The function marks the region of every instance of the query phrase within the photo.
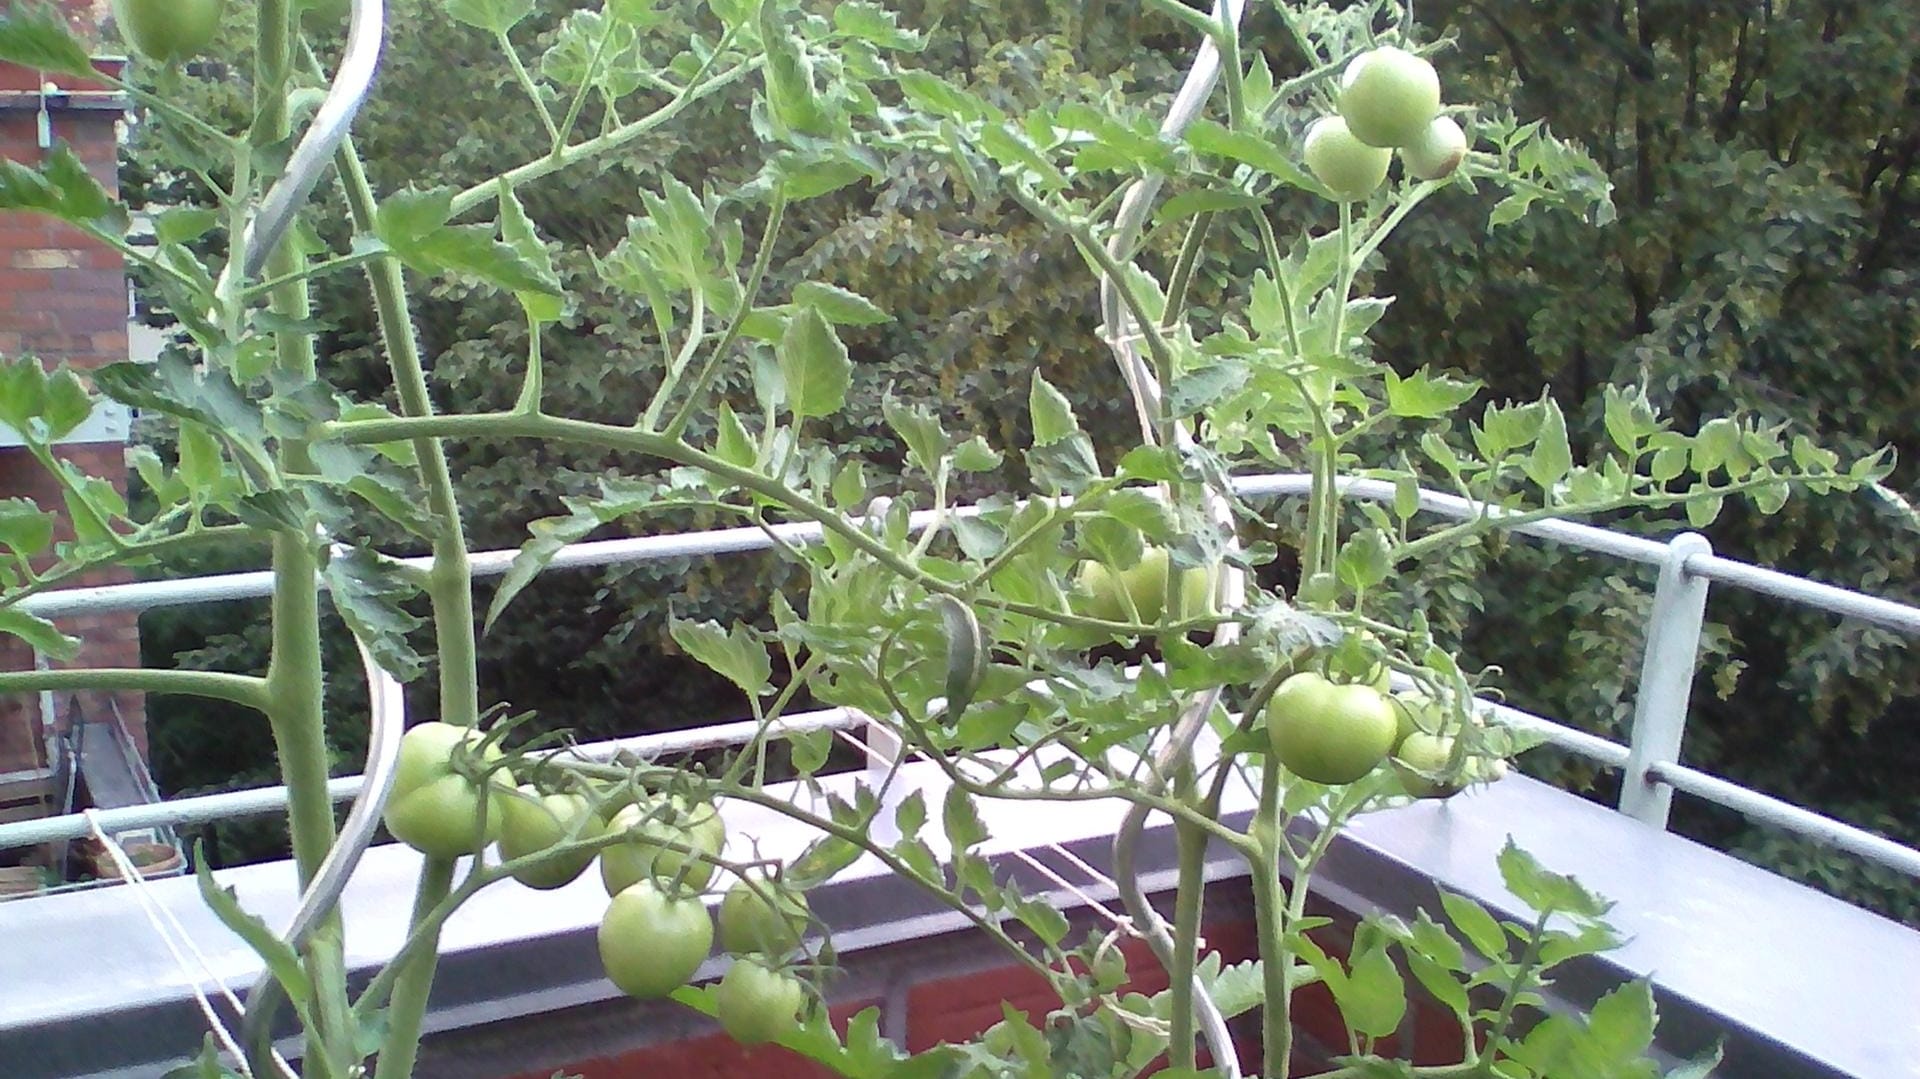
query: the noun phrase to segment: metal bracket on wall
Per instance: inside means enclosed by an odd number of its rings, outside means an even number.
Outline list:
[[[75,429],[52,442],[53,446],[96,444],[126,444],[130,439],[131,427],[135,414],[129,406],[113,401],[101,401],[96,404],[92,413]],[[0,449],[24,446],[26,442],[20,432],[4,423],[0,423]]]

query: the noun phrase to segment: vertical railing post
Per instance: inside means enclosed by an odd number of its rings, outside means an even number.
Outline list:
[[[1685,565],[1691,556],[1711,554],[1710,542],[1697,532],[1674,537],[1661,567],[1648,626],[1642,668],[1637,691],[1629,757],[1622,781],[1619,811],[1663,830],[1667,825],[1673,789],[1650,774],[1654,764],[1677,762],[1684,735],[1689,699],[1695,673],[1709,581],[1689,573]]]

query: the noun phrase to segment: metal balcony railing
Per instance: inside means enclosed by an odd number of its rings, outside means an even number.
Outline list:
[[[1684,533],[1665,543],[1569,521],[1543,520],[1516,524],[1511,531],[1561,545],[1659,568],[1630,739],[1625,745],[1515,708],[1484,702],[1481,707],[1495,720],[1540,734],[1546,742],[1610,768],[1624,769],[1618,810],[1655,827],[1665,828],[1674,790],[1738,811],[1756,822],[1805,836],[1919,878],[1920,850],[1679,763],[1708,589],[1716,582],[1920,638],[1920,609],[1714,555],[1700,534]],[[273,589],[270,572],[254,572],[66,590],[29,598],[21,607],[49,619],[264,596]],[[756,527],[580,543],[564,549],[550,564],[555,570],[768,550],[775,539]],[[264,787],[100,812],[95,817],[107,830],[186,825],[278,811],[287,803],[284,787]],[[751,737],[758,724],[742,721],[609,741],[581,747],[589,757],[606,758],[625,750],[654,754],[738,744]],[[71,814],[0,825],[0,850],[78,837],[92,828],[85,815]],[[1304,495],[1312,480],[1302,473],[1241,477],[1234,483],[1242,498]],[[786,716],[775,730],[850,729],[864,725],[863,717],[842,708]],[[1422,510],[1458,520],[1506,512],[1438,492],[1421,492]],[[1353,479],[1343,484],[1344,497],[1386,501],[1394,496],[1392,484]],[[473,572],[480,576],[504,574],[516,552],[494,551],[472,555]],[[820,526],[794,523],[770,529],[784,543],[805,544],[819,540]],[[353,798],[364,780],[350,775],[331,782],[335,800]],[[916,531],[932,524],[932,512],[913,515]],[[875,740],[869,752],[884,755],[886,746]]]

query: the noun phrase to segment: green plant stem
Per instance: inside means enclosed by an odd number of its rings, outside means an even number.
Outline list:
[[[1263,978],[1263,1075],[1276,1079],[1288,1079],[1292,1046],[1292,1030],[1290,1018],[1292,955],[1286,943],[1287,920],[1284,913],[1287,899],[1278,879],[1281,822],[1277,819],[1280,801],[1277,769],[1270,761],[1262,770],[1262,791],[1251,836],[1255,849],[1248,859],[1255,904],[1256,926]],[[1299,892],[1301,884],[1296,880],[1293,887]]]
[[[471,569],[456,496],[444,447],[436,437],[414,438],[415,455],[430,511],[434,514],[433,561],[427,579],[439,654],[440,720],[459,726],[476,726],[480,717]],[[367,275],[402,412],[412,419],[431,419],[433,410],[407,297],[402,266],[395,257],[384,257],[368,264]],[[437,962],[436,950],[428,946],[407,959],[398,976],[374,1079],[407,1079],[411,1074]],[[335,155],[357,231],[372,231],[375,211],[372,191],[351,139]],[[414,913],[415,921],[445,898],[451,879],[452,863],[430,858],[417,885]]]
[[[537,112],[553,146],[558,147],[564,145],[565,137],[555,122],[534,81],[505,31],[496,34],[499,51],[506,59],[517,83]]]
[[[1485,1051],[1478,1059],[1473,1074],[1483,1079],[1491,1076],[1499,1055],[1498,1048],[1500,1041],[1505,1038],[1521,993],[1528,987],[1539,959],[1547,926],[1552,916],[1552,910],[1543,910],[1538,913],[1526,948],[1516,968],[1495,1020],[1488,1030]]]
[[[412,438],[428,506],[435,519],[432,563],[426,586],[432,603],[440,662],[441,721],[468,727],[478,723],[477,657],[469,557],[445,448],[437,437],[425,436]],[[368,263],[367,274],[402,413],[411,420],[431,420],[435,418],[405,287],[403,270],[397,259],[389,256]],[[374,228],[374,196],[351,139],[335,155],[356,229],[368,233]]]
[[[1194,994],[1194,970],[1197,962],[1198,938],[1204,912],[1206,833],[1187,821],[1175,824],[1177,849],[1177,878],[1174,923],[1174,966],[1169,972],[1170,1012],[1172,1031],[1170,1050],[1172,1067],[1197,1070]]]
[[[225,701],[263,712],[269,707],[268,682],[258,677],[210,671],[133,668],[89,668],[41,670],[0,673],[0,694],[46,691],[96,690],[185,695]]]
[[[580,82],[558,129],[553,135],[551,153],[556,156],[564,149],[578,119],[588,93],[592,89],[605,53],[618,22],[610,13],[603,14],[601,31]]]
[[[504,178],[515,188],[581,162],[607,155],[670,121],[691,104],[715,93],[757,70],[765,62],[760,58],[752,58],[725,72],[702,81],[705,69],[694,77],[682,91],[655,112],[610,131],[525,163],[505,173]],[[452,216],[456,218],[492,200],[499,193],[498,179],[490,179],[463,190],[451,200]],[[730,31],[715,48],[716,59],[730,43],[732,35]]]
[[[427,858],[417,889],[409,924],[421,928],[423,938],[418,947],[392,961],[387,969],[393,971],[387,1030],[373,1075],[375,1079],[411,1079],[416,1062],[425,1012],[437,963],[437,941],[444,916],[428,921],[450,892],[456,863],[449,859]]]
[[[750,468],[736,466],[678,440],[644,430],[552,416],[496,412],[338,422],[317,425],[320,435],[353,444],[460,437],[527,438],[583,443],[644,454],[702,470],[765,497],[818,524],[895,573],[931,591],[966,598],[969,588],[931,575],[829,507],[792,490],[776,478]],[[1211,628],[1219,619],[1195,618],[1169,626],[1152,626],[1083,617],[1029,603],[995,602],[993,608],[1058,623],[1129,635]]]
[[[1185,312],[1185,304],[1193,276],[1199,264],[1214,215],[1212,212],[1202,212],[1194,217],[1183,240],[1182,246],[1168,280],[1167,299],[1161,322],[1163,328],[1172,329]]]
[[[784,190],[776,190],[748,278],[742,290],[738,309],[734,313],[720,339],[710,351],[685,400],[662,430],[665,437],[677,439],[716,378],[725,355],[740,335],[746,319],[751,312],[770,263],[779,229],[783,220],[787,201]]]

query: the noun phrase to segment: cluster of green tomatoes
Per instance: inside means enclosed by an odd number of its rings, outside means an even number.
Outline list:
[[[1321,662],[1284,679],[1267,702],[1264,715],[1274,759],[1297,777],[1329,786],[1356,782],[1384,763],[1394,768],[1406,793],[1417,798],[1446,798],[1473,782],[1496,780],[1506,773],[1503,759],[1470,755],[1459,736],[1464,725],[1479,720],[1455,715],[1452,709],[1423,693],[1391,693],[1390,673],[1377,637],[1362,630],[1341,644],[1296,656],[1296,667]],[[1217,570],[1205,567],[1174,568],[1168,550],[1149,546],[1136,564],[1118,569],[1097,561],[1083,561],[1078,570],[1071,604],[1077,614],[1109,621],[1152,624],[1166,615],[1177,620],[1203,617],[1212,612]],[[1166,600],[1171,592],[1175,606],[1169,611]]]
[[[222,23],[226,0],[111,0],[114,19],[122,37],[139,55],[165,63],[181,63],[203,53],[212,43]],[[295,0],[294,6],[299,9],[308,25],[315,27],[336,24],[346,19],[350,11],[351,0]]]
[[[478,730],[432,721],[410,728],[402,740],[384,821],[395,838],[431,857],[451,859],[475,853],[494,842],[512,877],[528,887],[547,890],[570,884],[597,861],[602,881],[611,899],[598,930],[598,945],[606,975],[620,990],[637,999],[661,999],[690,981],[714,948],[717,924],[704,899],[728,836],[716,806],[682,797],[608,793],[594,799],[579,791],[544,791],[532,784],[516,784],[499,747]],[[727,889],[718,907],[717,936],[721,949],[735,958],[718,986],[716,1001],[721,1025],[745,1045],[769,1042],[796,1028],[809,999],[806,987],[787,967],[800,952],[811,917],[805,899],[776,877],[748,869]],[[621,837],[593,848],[592,840]]]
[[[1425,59],[1395,46],[1382,46],[1356,56],[1344,71],[1338,96],[1338,115],[1324,117],[1314,122],[1305,139],[1304,154],[1309,171],[1341,202],[1364,201],[1385,180],[1395,149],[1409,177],[1424,181],[1443,179],[1460,166],[1469,145],[1458,123],[1441,113],[1441,87],[1435,67]]]

